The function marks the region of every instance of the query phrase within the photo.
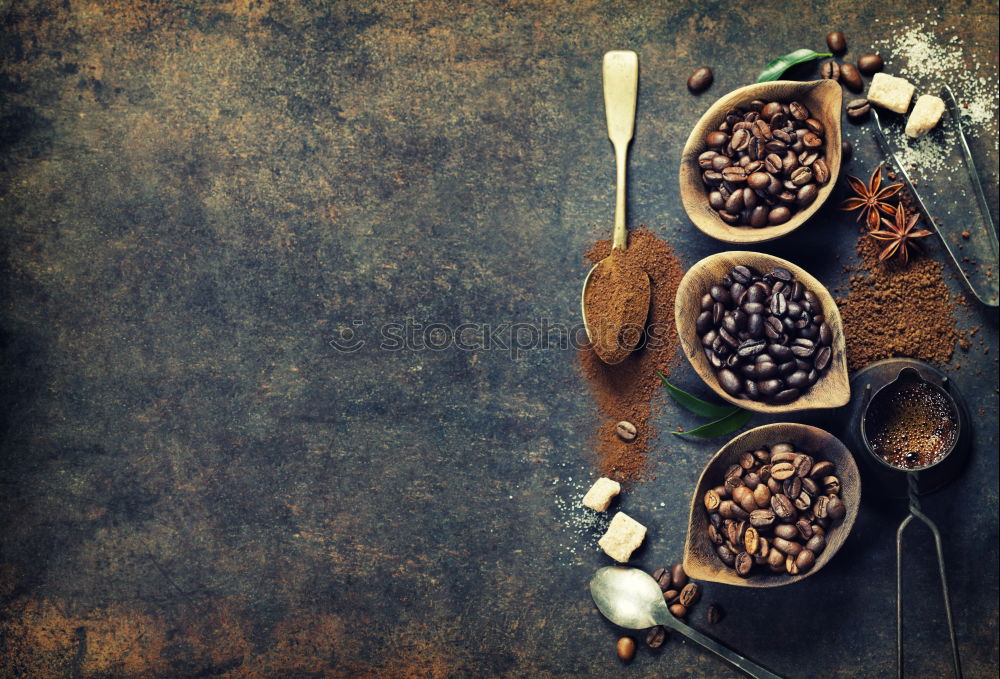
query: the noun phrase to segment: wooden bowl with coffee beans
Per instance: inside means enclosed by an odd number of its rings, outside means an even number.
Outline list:
[[[803,269],[786,260],[762,253],[747,251],[727,251],[704,258],[689,269],[680,282],[675,300],[675,324],[683,351],[699,377],[721,398],[746,409],[769,414],[782,414],[800,410],[841,407],[848,403],[850,396],[843,325],[835,300],[820,282]]]
[[[730,441],[717,452],[703,470],[692,497],[683,566],[689,578],[744,587],[763,588],[787,585],[815,574],[830,561],[848,537],[858,514],[861,490],[859,473],[852,454],[838,438],[819,428],[795,423],[775,423],[751,429]]]
[[[756,243],[772,240],[794,231],[817,212],[833,191],[841,167],[841,86],[831,79],[806,82],[782,81],[759,83],[734,90],[714,103],[695,125],[683,150],[680,169],[680,196],[686,212],[698,229],[715,239],[732,243]]]

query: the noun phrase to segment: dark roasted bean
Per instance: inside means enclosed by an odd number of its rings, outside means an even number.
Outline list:
[[[847,118],[853,122],[859,122],[865,120],[868,116],[871,109],[868,100],[863,98],[858,98],[849,102],[846,107]]]
[[[860,74],[853,64],[844,62],[841,66],[841,73],[840,82],[851,91],[857,93],[863,89],[863,82]]]
[[[843,33],[839,31],[834,31],[827,34],[826,41],[830,51],[836,54],[843,54],[846,50],[846,39]]]
[[[865,54],[858,58],[857,63],[857,69],[864,74],[870,76],[882,70],[884,63],[882,58],[877,54]]]
[[[693,71],[688,79],[687,84],[689,91],[696,94],[704,91],[710,87],[714,79],[714,75],[711,69],[706,66],[701,66]]]
[[[820,68],[820,72],[821,78],[839,81],[840,77],[840,66],[835,60],[828,60],[823,63]]]

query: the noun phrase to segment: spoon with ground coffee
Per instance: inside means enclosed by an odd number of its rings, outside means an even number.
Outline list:
[[[633,136],[637,94],[638,58],[634,51],[609,51],[603,57],[603,82],[608,134],[615,150],[617,171],[617,190],[611,255],[597,263],[590,271],[584,283],[582,297],[582,314],[587,335],[598,357],[607,364],[614,365],[628,357],[638,344],[642,336],[650,305],[650,280],[645,271],[626,255],[627,239],[625,220],[627,150]]]

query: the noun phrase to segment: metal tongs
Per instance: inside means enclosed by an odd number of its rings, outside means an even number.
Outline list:
[[[998,267],[999,248],[997,233],[961,123],[957,102],[950,88],[946,85],[941,88],[941,98],[945,101],[958,141],[958,150],[966,170],[967,184],[963,184],[961,174],[949,175],[949,181],[958,183],[960,188],[971,188],[975,200],[964,199],[961,191],[950,190],[947,195],[935,193],[935,208],[952,207],[946,221],[940,224],[934,219],[896,154],[890,146],[877,111],[873,110],[875,138],[885,154],[894,164],[899,176],[918,204],[926,221],[939,236],[955,268],[966,287],[979,302],[990,307],[1000,306],[1000,271]]]

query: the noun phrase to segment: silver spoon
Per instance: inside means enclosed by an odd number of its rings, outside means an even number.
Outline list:
[[[643,629],[659,625],[671,628],[757,679],[782,679],[779,676],[757,665],[713,639],[686,625],[671,614],[658,584],[651,576],[639,569],[618,566],[601,568],[596,572],[589,585],[592,597],[601,613],[615,624],[630,629]]]

